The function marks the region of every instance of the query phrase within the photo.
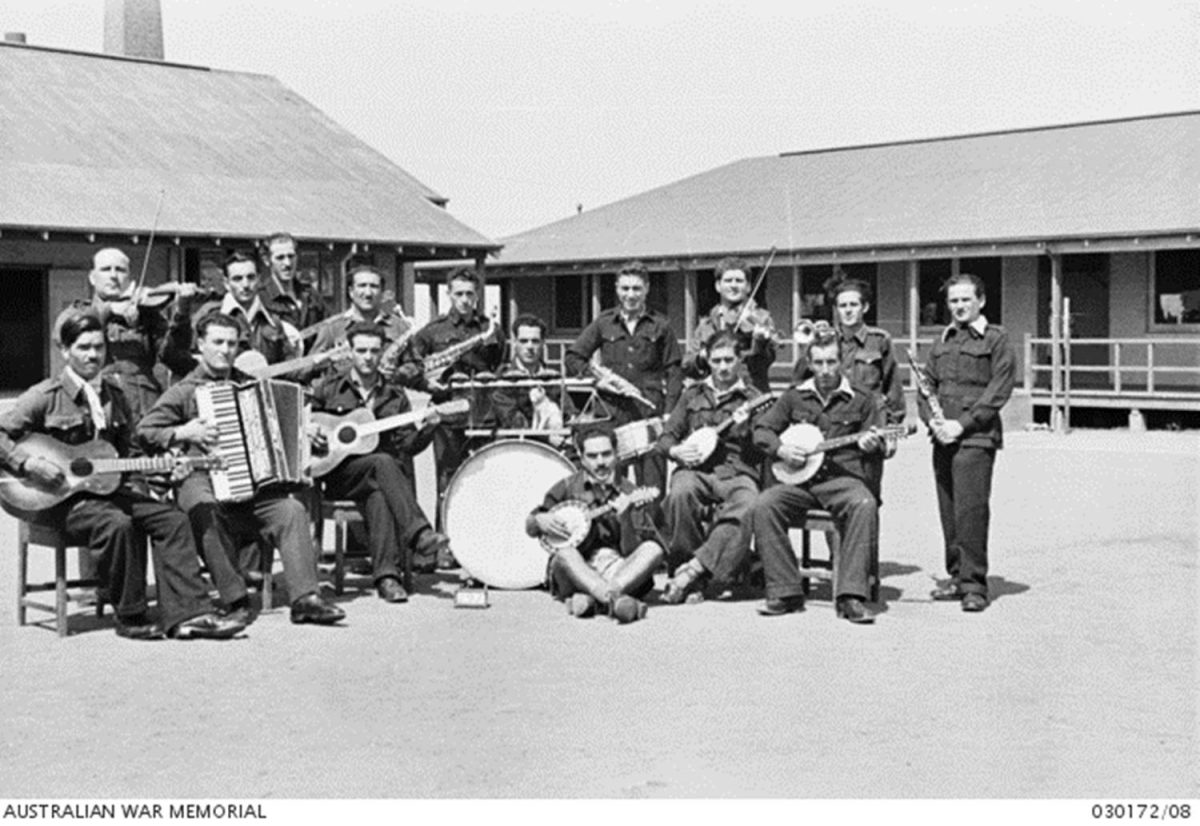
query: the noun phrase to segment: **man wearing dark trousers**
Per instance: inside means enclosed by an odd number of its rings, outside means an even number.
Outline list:
[[[445,536],[434,531],[417,502],[402,468],[400,457],[421,452],[429,443],[440,418],[431,406],[419,429],[410,426],[381,433],[378,448],[369,454],[349,456],[324,477],[325,494],[332,498],[354,500],[363,513],[375,584],[380,598],[391,603],[407,602],[408,595],[401,581],[402,548],[411,548],[414,555],[435,558],[438,550],[449,543]],[[326,377],[313,386],[313,410],[342,416],[358,408],[370,409],[377,420],[411,411],[405,392],[384,380],[378,368],[386,340],[383,328],[373,323],[360,323],[348,328],[347,339],[351,349],[351,367]],[[314,456],[328,451],[328,436],[322,431],[314,436]]]
[[[97,572],[117,615],[117,634],[134,639],[155,639],[165,633],[172,638],[230,638],[244,629],[244,623],[217,618],[212,612],[199,568],[197,552],[187,519],[176,507],[155,498],[144,479],[130,475],[112,495],[103,496],[81,493],[46,511],[22,516],[43,524],[64,527],[70,540],[86,546],[97,560]],[[90,311],[68,313],[59,320],[58,335],[65,365],[62,374],[31,387],[0,418],[0,466],[33,486],[52,491],[64,484],[64,471],[54,461],[15,444],[30,434],[44,434],[65,445],[81,445],[98,438],[110,443],[120,456],[130,456],[132,425],[130,406],[116,381],[100,374],[106,357],[105,326],[99,316]],[[151,537],[160,611],[161,632],[147,617],[145,549],[146,536]]]
[[[301,502],[277,490],[261,489],[249,501],[222,503],[216,500],[208,471],[192,473],[180,483],[177,495],[179,505],[188,515],[200,549],[229,615],[247,622],[249,617],[245,585],[234,563],[237,550],[233,537],[255,532],[279,549],[291,604],[291,622],[329,624],[343,620],[345,612],[319,595],[316,552],[307,508]],[[217,444],[220,431],[215,423],[200,418],[196,397],[198,386],[219,381],[243,382],[249,378],[232,367],[240,332],[237,320],[221,313],[214,313],[199,320],[196,326],[200,363],[188,376],[165,392],[138,425],[138,437],[152,449],[162,451],[177,446],[197,455]]]
[[[880,462],[885,440],[869,429],[884,424],[884,411],[876,396],[853,387],[842,373],[839,337],[832,330],[816,334],[808,354],[813,377],[787,390],[769,410],[758,419],[754,432],[755,443],[769,456],[799,470],[807,463],[809,455],[802,447],[780,440],[780,434],[792,424],[805,423],[817,426],[825,440],[860,433],[855,447],[827,453],[818,472],[802,484],[778,484],[763,491],[754,503],[751,516],[756,547],[762,559],[766,581],[766,602],[759,612],[769,617],[804,610],[803,588],[796,557],[788,536],[788,526],[799,524],[808,510],[820,508],[830,510],[839,525],[841,540],[834,591],[838,616],[854,623],[872,623],[875,617],[865,605],[869,592],[869,572],[878,544],[878,501],[870,486],[872,462]]]
[[[663,602],[678,604],[707,581],[728,582],[740,571],[750,552],[749,510],[757,494],[762,455],[753,443],[747,403],[763,394],[744,378],[739,337],[729,330],[711,336],[704,346],[705,360],[711,375],[684,391],[666,424],[656,448],[680,464],[671,476],[670,490],[663,504],[668,538],[668,569],[675,573],[664,590]],[[731,418],[734,422],[719,436],[711,454],[703,458],[699,448],[686,440],[700,429],[722,427]],[[702,514],[709,506],[714,508],[711,529],[707,529]]]
[[[619,513],[610,511],[594,519],[587,534],[578,545],[561,547],[552,553],[547,569],[547,585],[552,595],[567,602],[569,613],[578,618],[588,618],[601,611],[623,624],[645,618],[646,606],[642,599],[652,588],[654,570],[663,559],[663,550],[650,509],[630,506]],[[569,535],[568,526],[553,509],[564,501],[576,501],[589,508],[611,503],[618,495],[632,492],[633,484],[616,476],[613,438],[607,428],[598,424],[583,426],[576,436],[580,469],[552,486],[546,493],[543,502],[529,514],[526,520],[526,531],[532,537],[560,538]]]
[[[948,280],[944,289],[952,321],[931,350],[926,373],[942,415],[936,415],[927,399],[920,399],[920,416],[929,426],[934,439],[933,465],[944,544],[946,568],[950,578],[930,594],[936,601],[960,601],[963,612],[980,612],[988,608],[988,541],[991,483],[996,453],[1003,445],[1000,411],[1011,395],[1015,379],[1015,355],[1005,330],[989,323],[982,313],[986,300],[983,282],[976,276],[963,273]]]
[[[563,357],[569,375],[582,375],[588,371],[592,354],[599,351],[603,372],[595,385],[605,404],[612,410],[614,427],[657,416],[673,410],[682,390],[681,350],[665,316],[648,309],[646,302],[649,289],[649,271],[643,263],[635,261],[626,264],[618,271],[616,283],[618,306],[605,310],[585,328]],[[632,463],[639,484],[666,490],[666,460],[664,454],[651,450]],[[649,402],[649,406],[630,396],[623,386],[639,393]]]

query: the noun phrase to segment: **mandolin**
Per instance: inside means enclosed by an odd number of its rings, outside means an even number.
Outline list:
[[[328,453],[313,457],[309,470],[314,479],[325,476],[350,456],[371,453],[378,447],[380,433],[417,423],[436,411],[439,415],[446,416],[468,412],[470,406],[469,399],[457,399],[436,406],[394,415],[376,420],[369,408],[359,408],[340,416],[333,414],[315,412],[311,414],[311,421],[327,435]]]
[[[180,467],[190,470],[202,470],[221,466],[219,458],[210,456],[188,457],[169,455],[152,457],[120,458],[112,444],[99,438],[79,445],[67,445],[45,434],[32,433],[17,442],[28,455],[51,462],[63,472],[65,479],[56,489],[46,489],[29,480],[0,470],[0,505],[10,512],[33,513],[53,507],[74,494],[85,492],[100,496],[111,494],[120,486],[122,474],[129,472],[153,474],[167,474]]]
[[[776,400],[776,395],[767,393],[746,401],[732,412],[729,418],[717,425],[700,427],[691,433],[680,445],[685,446],[691,446],[700,450],[701,456],[695,462],[685,463],[685,467],[695,467],[704,463],[712,454],[718,445],[720,436],[736,422],[738,418],[744,416],[748,418],[753,412]]]
[[[813,424],[799,423],[790,426],[780,434],[780,441],[785,444],[803,448],[808,454],[806,461],[798,467],[779,459],[772,464],[772,473],[777,480],[786,484],[801,484],[812,478],[820,470],[826,452],[848,447],[855,446],[859,438],[866,433],[873,432],[886,439],[906,438],[917,430],[915,425],[895,425],[873,428],[869,430],[824,441],[821,431]]]
[[[641,487],[624,494],[620,494],[605,504],[590,508],[578,500],[566,500],[555,505],[549,512],[557,516],[567,524],[570,530],[568,536],[560,537],[544,534],[539,538],[544,549],[551,553],[569,548],[576,548],[585,540],[595,519],[611,511],[619,514],[629,507],[641,505],[658,498],[659,491],[658,487]]]

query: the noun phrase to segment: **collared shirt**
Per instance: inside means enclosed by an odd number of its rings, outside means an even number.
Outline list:
[[[295,296],[283,291],[277,282],[273,273],[269,273],[260,295],[266,308],[276,317],[288,322],[298,328],[306,328],[314,325],[325,319],[328,313],[324,297],[313,285],[293,277],[292,283]]]
[[[684,391],[666,423],[656,449],[665,454],[701,427],[717,426],[731,417],[734,411],[744,403],[762,395],[756,388],[747,385],[740,380],[725,392],[718,391],[710,378],[694,385]],[[752,423],[748,421],[730,426],[720,435],[717,446],[709,457],[695,469],[701,472],[712,473],[722,480],[741,474],[757,481],[762,455],[752,440]]]
[[[101,378],[98,394],[101,401],[106,427],[98,431],[85,395],[84,382],[71,371],[65,369],[59,376],[46,379],[25,391],[6,412],[0,415],[0,465],[14,474],[29,455],[15,443],[31,433],[46,434],[67,445],[78,445],[100,438],[112,444],[120,456],[131,456],[133,427],[129,405],[115,380],[107,376]],[[142,493],[146,491],[144,479],[126,474],[124,485],[126,489]]]
[[[293,326],[273,316],[256,296],[249,309],[244,309],[233,297],[231,293],[227,293],[221,301],[209,301],[202,305],[192,316],[191,338],[188,344],[189,350],[195,343],[195,325],[205,316],[214,311],[222,312],[234,318],[239,327],[239,352],[253,349],[261,353],[269,364],[275,364],[299,355],[299,333]]]
[[[809,379],[785,391],[775,403],[756,422],[753,436],[755,444],[770,457],[774,458],[780,445],[779,435],[792,424],[805,423],[815,425],[825,440],[859,433],[885,423],[885,414],[877,397],[852,384],[843,376],[839,384],[827,398],[820,393],[814,379]],[[826,454],[821,469],[812,481],[835,476],[852,476],[869,483],[868,465],[882,460],[881,454],[864,455],[853,446]]]
[[[905,403],[902,384],[899,379],[890,335],[882,329],[862,324],[854,332],[838,326],[838,333],[841,340],[841,362],[843,371],[852,383],[881,397],[889,424],[902,422],[905,414]]]
[[[620,514],[606,513],[593,521],[591,530],[579,547],[580,555],[589,560],[599,548],[608,547],[627,558],[643,541],[660,541],[655,524],[656,506],[652,503],[644,506],[627,508]],[[538,515],[550,511],[559,503],[571,500],[580,502],[589,509],[609,502],[619,494],[633,491],[635,486],[626,479],[614,477],[615,485],[599,482],[584,470],[578,470],[569,476],[557,482],[546,492],[543,502],[531,512],[527,525]]]
[[[719,303],[700,319],[683,357],[682,366],[685,375],[691,378],[701,378],[710,372],[703,349],[707,342],[719,332],[732,329],[742,312],[742,307],[746,306],[745,315],[736,333],[742,352],[744,369],[752,384],[762,392],[770,392],[769,370],[776,358],[777,348],[774,341],[775,327],[772,316],[751,298],[742,305],[728,308]],[[757,326],[766,328],[773,337],[765,338],[753,336],[753,329]]]
[[[586,371],[592,354],[599,350],[602,364],[629,381],[653,403],[656,409],[652,411],[634,400],[605,393],[604,402],[614,408],[621,423],[651,416],[673,408],[679,397],[682,387],[681,354],[678,342],[665,316],[647,311],[638,319],[633,334],[629,332],[617,308],[610,308],[600,313],[568,349],[563,359],[569,375],[583,375]]]
[[[361,407],[369,407],[376,420],[412,411],[411,403],[404,390],[378,379],[369,400],[364,400],[360,386],[350,367],[322,377],[313,387],[311,399],[314,411],[343,415]],[[397,456],[412,456],[424,450],[432,440],[436,426],[427,424],[419,430],[412,426],[398,428],[380,433],[379,447],[375,450]]]
[[[100,397],[100,376],[92,383],[82,378],[70,365],[63,367],[63,376],[64,384],[76,387],[81,391],[93,421],[95,431],[99,432],[105,430],[107,426],[104,405]]]
[[[398,378],[407,386],[418,388],[424,387],[424,360],[483,332],[488,328],[489,320],[482,313],[461,314],[452,309],[449,313],[439,316],[416,333],[410,340],[397,373]],[[477,373],[494,371],[503,358],[502,332],[498,323],[492,338],[463,354],[441,372],[439,377],[443,379],[456,372],[472,375]]]
[[[354,324],[367,321],[378,324],[382,327],[391,343],[409,331],[411,324],[400,319],[396,314],[378,311],[370,318],[365,317],[356,306],[352,305],[347,310],[325,320],[317,331],[310,353],[324,352],[346,341],[348,331]]]
[[[990,324],[981,316],[967,326],[949,325],[932,348],[926,367],[926,373],[947,418],[956,419],[963,427],[962,445],[999,448],[1004,446],[1000,410],[1010,397],[1015,383],[1016,357],[1006,332],[999,326]],[[922,419],[928,423],[932,412],[922,398],[918,403]]]

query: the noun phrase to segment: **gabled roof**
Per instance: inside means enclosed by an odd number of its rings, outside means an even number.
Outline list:
[[[0,228],[143,232],[150,230],[160,192],[165,192],[158,230],[163,235],[251,238],[285,230],[302,239],[492,249],[497,244],[457,220],[437,204],[446,200],[364,143],[273,77],[159,62],[4,44],[0,51]]]
[[[582,214],[506,238],[502,257],[493,269],[541,263],[614,261],[632,258],[699,258],[771,249],[798,253],[861,249],[900,249],[982,243],[1026,243],[1039,240],[1125,237],[1200,231],[1200,113],[1194,112],[1123,120],[798,153],[741,160]]]

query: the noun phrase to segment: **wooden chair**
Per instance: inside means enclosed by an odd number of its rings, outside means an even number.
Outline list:
[[[318,488],[317,497],[316,545],[319,559],[324,559],[324,522],[331,519],[334,523],[333,578],[335,593],[340,596],[344,593],[346,574],[346,553],[351,523],[364,523],[364,518],[353,500],[327,500],[321,495],[322,491]],[[402,549],[403,586],[410,594],[413,590],[413,568],[412,549],[407,547]],[[368,578],[372,587],[374,583],[372,578]]]
[[[79,595],[70,593],[69,589],[94,588],[100,585],[99,580],[93,579],[70,580],[67,576],[67,548],[74,547],[68,542],[64,531],[57,528],[23,521],[19,522],[18,537],[18,574],[17,615],[18,625],[26,626],[26,611],[31,608],[55,614],[56,630],[59,637],[68,636],[68,603],[79,600]],[[55,554],[55,578],[53,582],[30,584],[28,580],[28,559],[30,546],[53,549]],[[28,597],[29,592],[55,591],[55,599],[53,604]],[[100,617],[103,613],[103,602],[98,599],[96,603],[96,615]]]
[[[792,531],[793,535],[798,529],[800,536],[797,556],[805,597],[809,592],[812,579],[818,579],[832,583],[835,579],[836,571],[840,558],[840,532],[836,521],[829,511],[814,509],[807,512],[801,525]],[[869,601],[877,602],[879,598],[880,580],[877,550],[871,561],[868,579],[869,585]],[[814,557],[812,551],[812,533],[818,531],[824,533],[829,552],[828,558]],[[797,542],[793,537],[793,548]]]

